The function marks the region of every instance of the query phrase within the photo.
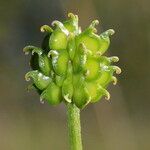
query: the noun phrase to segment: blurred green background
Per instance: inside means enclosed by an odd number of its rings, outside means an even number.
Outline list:
[[[108,102],[103,99],[98,103],[89,106],[81,112],[82,124],[82,130],[84,150],[149,150],[150,148],[150,87],[150,0],[113,0],[109,1],[105,0],[37,0],[0,0],[0,150],[69,150],[67,135],[66,113],[66,109],[64,105],[53,107],[46,104],[40,104],[39,97],[35,91],[27,92],[26,88],[28,84],[24,80],[24,74],[30,69],[28,64],[29,58],[24,55],[22,51],[23,47],[29,44],[40,46],[40,42],[44,36],[39,30],[40,26],[44,24],[50,24],[54,19],[62,20],[66,17],[68,12],[72,12],[78,14],[80,19],[80,24],[83,28],[88,25],[92,20],[96,19],[100,20],[100,25],[97,27],[99,32],[103,31],[110,28],[114,28],[116,33],[112,38],[111,46],[108,51],[108,55],[118,55],[121,61],[117,63],[122,69],[122,73],[119,77],[119,82],[117,86],[109,86],[109,90],[111,94],[111,103]]]

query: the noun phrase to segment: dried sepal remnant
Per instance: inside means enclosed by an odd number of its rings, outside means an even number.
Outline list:
[[[114,34],[114,30],[110,29],[98,35],[95,27],[99,22],[98,20],[94,20],[82,33],[81,29],[78,25],[78,16],[70,13],[68,15],[69,18],[63,22],[57,21],[57,20],[52,22],[53,29],[47,25],[43,25],[40,30],[45,33],[45,35],[41,48],[33,46],[27,46],[22,50],[28,55],[31,51],[32,57],[31,55],[30,65],[33,70],[27,73],[25,77],[27,81],[31,78],[34,83],[27,89],[35,88],[40,95],[40,100],[45,101],[52,105],[57,105],[63,101],[66,103],[74,103],[77,107],[81,108],[85,107],[89,103],[94,103],[100,100],[104,96],[108,101],[110,98],[110,94],[106,89],[111,81],[114,85],[117,83],[117,79],[114,75],[114,73],[119,74],[121,73],[121,69],[117,66],[111,64],[120,60],[117,56],[107,57],[103,55],[107,50],[110,44],[110,36]]]

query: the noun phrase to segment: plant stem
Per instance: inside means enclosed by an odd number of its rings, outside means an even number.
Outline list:
[[[80,117],[80,109],[73,104],[72,103],[68,103],[67,106],[67,112],[68,120],[69,136],[70,146],[70,150],[82,150],[82,143],[81,132]]]

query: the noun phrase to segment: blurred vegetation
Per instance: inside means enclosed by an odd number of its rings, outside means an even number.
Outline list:
[[[0,149],[5,150],[50,150],[64,150],[68,149],[66,118],[65,106],[61,105],[57,107],[52,107],[45,104],[41,106],[38,95],[34,91],[27,93],[26,90],[27,84],[24,80],[24,74],[30,69],[27,63],[29,58],[25,57],[22,51],[23,46],[30,44],[40,46],[40,42],[43,37],[39,30],[40,26],[44,24],[50,24],[54,19],[63,20],[69,11],[78,14],[80,18],[80,23],[83,28],[89,24],[92,19],[100,19],[100,24],[98,28],[99,33],[109,28],[114,28],[116,32],[112,39],[111,45],[108,54],[120,56],[120,61],[118,64],[122,69],[123,73],[119,77],[119,83],[117,87],[110,86],[111,94],[111,103],[104,100],[96,104],[88,106],[82,113],[82,123],[84,150],[97,150],[101,149],[106,150],[150,150],[150,145],[149,141],[150,137],[150,112],[149,108],[150,104],[150,90],[149,86],[150,82],[150,28],[150,8],[150,1],[146,0],[128,0],[124,1],[117,0],[113,1],[97,0],[80,0],[75,1],[63,0],[14,0],[1,0],[0,5],[0,90]]]

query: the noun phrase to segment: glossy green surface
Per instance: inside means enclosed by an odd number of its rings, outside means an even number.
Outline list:
[[[41,100],[46,99],[47,100],[49,104],[55,105],[60,103],[62,100],[61,88],[54,83],[55,82],[50,82],[50,83],[47,88],[43,91],[40,97]]]
[[[110,43],[110,36],[114,34],[114,30],[110,29],[98,35],[95,26],[99,23],[98,20],[95,20],[82,32],[78,24],[78,16],[70,13],[68,19],[62,23],[59,21],[55,21],[51,24],[55,27],[53,29],[47,25],[42,26],[41,29],[42,32],[46,32],[44,39],[40,48],[33,46],[28,46],[24,48],[24,51],[27,55],[30,51],[32,55],[30,65],[33,70],[26,74],[26,79],[31,78],[33,79],[33,86],[35,86],[37,90],[40,90],[39,94],[41,99],[48,101],[48,103],[54,105],[58,104],[62,101],[69,103],[74,103],[77,107],[81,108],[85,107],[89,103],[93,103],[99,101],[104,95],[108,99],[110,98],[110,94],[106,89],[111,81],[116,85],[117,79],[113,75],[115,71],[118,75],[121,71],[119,67],[111,65],[111,63],[119,61],[118,57],[114,56],[110,57],[103,56],[109,47]]]

